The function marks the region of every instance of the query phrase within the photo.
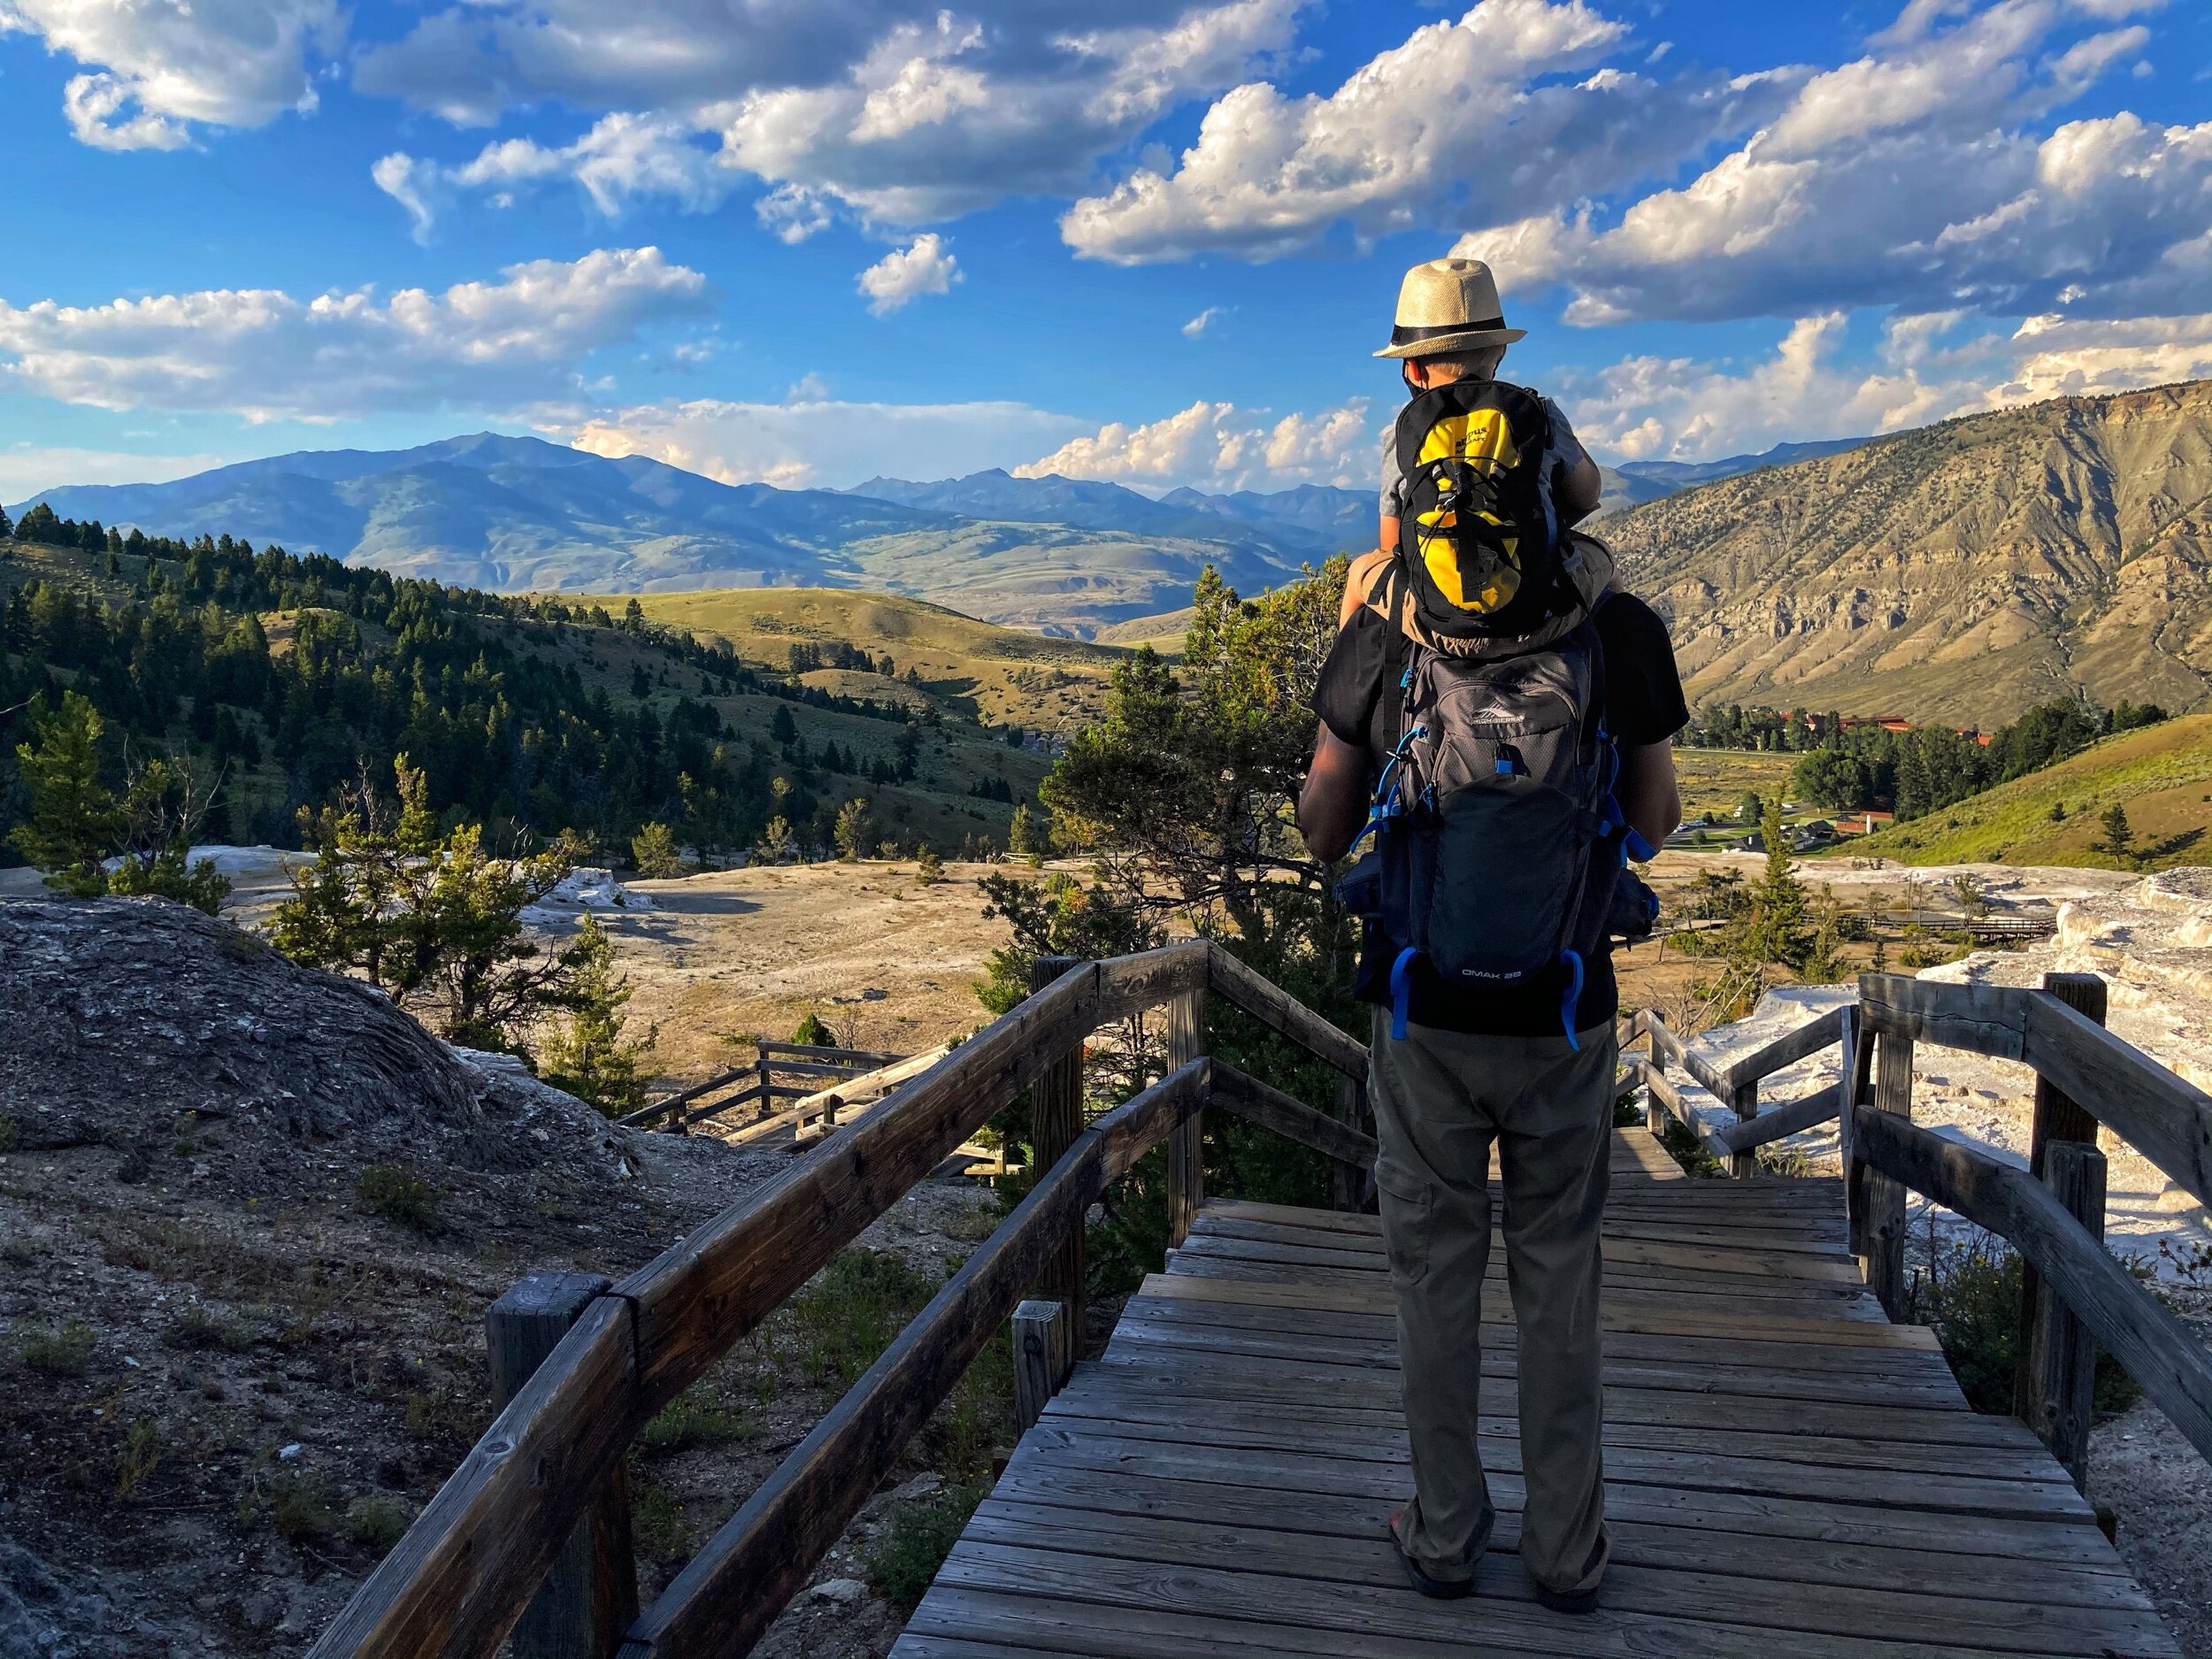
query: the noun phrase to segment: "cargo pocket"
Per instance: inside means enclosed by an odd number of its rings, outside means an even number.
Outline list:
[[[1429,1263],[1433,1199],[1430,1187],[1419,1178],[1383,1159],[1376,1168],[1379,1210],[1387,1254],[1394,1277],[1408,1284],[1418,1284],[1425,1279]]]

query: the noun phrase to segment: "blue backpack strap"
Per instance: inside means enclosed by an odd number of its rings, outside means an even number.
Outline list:
[[[1409,947],[1401,950],[1394,960],[1390,975],[1392,1021],[1391,1034],[1394,1041],[1406,1041],[1410,987],[1410,970],[1417,951]]]
[[[1562,1000],[1562,1021],[1571,1050],[1580,1052],[1575,1025],[1575,1018],[1585,979],[1584,964],[1581,953],[1569,948],[1562,952],[1561,960],[1569,970],[1569,980]]]

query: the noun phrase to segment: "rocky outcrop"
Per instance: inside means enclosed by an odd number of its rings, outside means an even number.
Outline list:
[[[128,1164],[188,1156],[192,1179],[214,1181],[243,1196],[283,1195],[327,1185],[331,1171],[384,1162],[486,1177],[557,1163],[586,1185],[626,1179],[633,1138],[573,1098],[505,1069],[473,1066],[364,982],[297,966],[251,933],[166,900],[0,900],[0,1133],[27,1150],[111,1144]]]
[[[2072,399],[1955,420],[1824,457],[1687,490],[1609,519],[1604,529],[1631,583],[1669,616],[1691,696],[1989,726],[2036,702],[2084,692],[2107,707],[2125,697],[2184,710],[2212,696],[2212,381],[2103,397]]]

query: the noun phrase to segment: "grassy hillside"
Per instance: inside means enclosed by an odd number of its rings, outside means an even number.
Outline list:
[[[1974,862],[2120,867],[2119,860],[2091,849],[2102,837],[2099,817],[2116,803],[2124,806],[2149,868],[2212,861],[2212,714],[2179,718],[2107,740],[2074,758],[1847,845],[1850,855],[1887,856],[1907,864]]]
[[[1053,703],[1060,659],[1079,658],[1083,695],[1093,695],[1112,652],[1005,632],[909,601],[887,602],[902,615],[875,615],[869,595],[830,595],[848,607],[816,632],[803,593],[773,594],[787,613],[746,634],[732,672],[680,642],[683,628],[707,645],[721,632],[680,616],[641,631],[533,613],[474,595],[411,600],[430,625],[409,634],[462,634],[426,665],[431,706],[391,720],[346,716],[363,687],[322,686],[307,700],[288,695],[281,676],[308,634],[324,660],[357,649],[370,668],[407,682],[413,672],[401,650],[423,651],[335,589],[321,603],[251,605],[269,668],[203,710],[200,680],[173,667],[145,682],[106,662],[83,626],[56,615],[55,595],[98,614],[168,629],[140,653],[197,661],[201,618],[220,636],[246,617],[233,576],[194,581],[189,563],[162,560],[165,591],[150,596],[149,560],[127,555],[111,575],[104,555],[0,538],[0,710],[48,687],[85,690],[109,719],[111,743],[188,754],[224,781],[204,839],[289,841],[296,811],[353,775],[358,757],[403,749],[431,771],[434,806],[503,822],[511,815],[534,828],[580,827],[618,858],[641,818],[685,821],[678,771],[721,792],[728,804],[721,831],[743,846],[773,807],[767,791],[779,777],[795,790],[784,810],[819,832],[841,802],[865,795],[879,825],[953,854],[973,836],[1003,846],[1015,802],[1033,797],[1049,760],[977,722],[970,662],[993,664],[987,720],[1045,724],[1018,695],[1025,672],[1039,709]],[[805,675],[803,696],[785,675],[791,641],[835,637],[898,653],[900,674],[915,664],[923,683],[831,669]],[[28,733],[20,712],[0,716],[0,864],[14,863],[4,838],[20,805],[12,749]],[[912,780],[890,781],[909,726],[899,708],[917,717]],[[530,755],[541,787],[534,794],[506,775],[518,747]],[[571,750],[563,760],[517,726],[538,726]],[[936,618],[941,643],[912,650],[923,618]],[[640,710],[654,715],[651,742],[636,740]],[[777,740],[779,716],[796,728],[795,743]],[[13,606],[19,593],[47,595],[28,611]],[[681,595],[645,602],[710,601],[718,595]],[[332,630],[343,630],[358,646],[333,647]],[[959,658],[941,642],[963,640],[970,655]]]
[[[1109,678],[1120,649],[1002,628],[939,605],[893,595],[838,589],[769,588],[642,594],[635,596],[649,620],[691,632],[703,641],[724,638],[749,662],[787,663],[791,644],[845,642],[894,660],[895,678],[827,669],[806,675],[808,682],[847,696],[899,696],[913,702],[920,692],[945,710],[990,723],[1060,732],[1087,724],[1102,711]],[[618,613],[628,601],[626,595],[599,601]],[[921,678],[918,689],[905,679],[910,668]]]

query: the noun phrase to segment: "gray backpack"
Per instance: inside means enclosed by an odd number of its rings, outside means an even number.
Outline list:
[[[1627,858],[1649,859],[1654,850],[1624,819],[1615,796],[1619,747],[1603,724],[1604,662],[1594,620],[1605,588],[1582,595],[1563,580],[1563,606],[1533,639],[1442,649],[1405,625],[1404,573],[1394,561],[1369,599],[1406,633],[1399,738],[1380,772],[1366,829],[1376,842],[1340,888],[1348,906],[1377,925],[1396,949],[1391,977],[1394,1037],[1403,1038],[1414,964],[1468,988],[1522,988],[1554,968],[1564,968],[1561,1022],[1571,1044],[1586,960],[1613,933],[1647,936],[1656,911],[1655,897],[1625,866]]]

